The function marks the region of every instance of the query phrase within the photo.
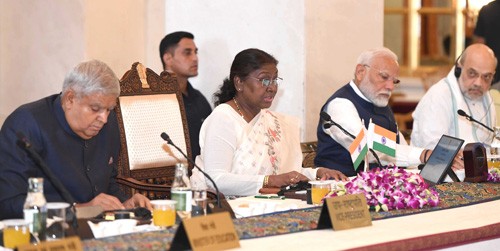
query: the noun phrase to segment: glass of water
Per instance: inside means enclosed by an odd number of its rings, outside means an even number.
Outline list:
[[[207,193],[206,189],[200,189],[196,190],[192,190],[193,195],[192,206],[192,216],[202,216],[206,215],[207,211]]]
[[[192,217],[199,216],[203,216],[207,214],[207,206],[208,202],[207,197],[207,187],[206,180],[203,178],[197,178],[191,177],[190,181],[192,193],[192,208],[191,215]]]

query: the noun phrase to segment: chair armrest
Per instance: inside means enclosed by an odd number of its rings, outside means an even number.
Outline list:
[[[120,176],[116,178],[118,184],[124,185],[131,188],[141,190],[145,190],[155,192],[169,192],[170,194],[171,189],[171,185],[159,184],[152,184],[140,181],[133,178],[127,177],[120,177]]]

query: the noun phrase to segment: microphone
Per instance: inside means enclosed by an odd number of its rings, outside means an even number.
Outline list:
[[[354,135],[349,132],[344,128],[332,120],[330,115],[324,111],[321,111],[320,114],[321,119],[327,122],[322,126],[326,129],[330,128],[332,125],[337,127],[338,128],[345,134],[351,138],[353,139],[357,138]],[[380,166],[378,167],[382,167],[382,165],[378,156],[374,150],[370,148],[369,150],[375,158],[377,163]]]
[[[321,118],[325,121],[327,122],[324,126],[325,129],[327,129],[331,127],[333,125],[339,128],[343,133],[347,135],[353,139],[355,139],[355,136],[346,130],[341,126],[332,120],[330,115],[327,113],[323,111],[320,114]]]
[[[49,181],[56,189],[59,194],[66,202],[70,203],[71,207],[71,212],[73,213],[72,218],[72,223],[75,230],[78,228],[78,224],[74,210],[75,210],[74,205],[75,201],[71,195],[58,178],[54,176],[54,175],[47,165],[38,153],[32,148],[32,144],[28,139],[22,132],[18,131],[16,135],[18,139],[16,143],[21,148],[26,151],[28,155],[42,171],[47,177]]]
[[[491,128],[485,125],[479,121],[474,119],[473,117],[469,115],[461,109],[460,109],[458,110],[457,111],[458,115],[465,117],[469,121],[477,123],[485,128],[490,131],[494,133],[494,130]]]
[[[222,208],[220,202],[219,194],[219,190],[216,184],[210,176],[205,172],[190,158],[175,144],[173,142],[169,136],[169,135],[164,132],[161,133],[161,138],[164,139],[167,143],[171,145],[179,151],[187,160],[203,174],[206,178],[210,180],[216,191],[216,195],[217,205],[219,208]]]

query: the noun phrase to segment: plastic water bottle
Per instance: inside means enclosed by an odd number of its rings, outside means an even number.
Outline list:
[[[47,211],[46,204],[46,200],[43,191],[43,178],[29,178],[28,182],[29,186],[27,197],[23,207],[24,219],[29,225],[30,231],[38,242],[45,240],[46,224]]]
[[[177,201],[176,206],[176,212],[182,219],[191,217],[192,205],[192,191],[190,185],[190,181],[187,174],[187,169],[184,164],[180,163],[176,164],[175,176],[174,181],[172,186],[171,195],[172,200]]]

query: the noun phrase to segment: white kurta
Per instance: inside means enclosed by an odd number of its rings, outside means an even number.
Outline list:
[[[204,122],[200,131],[200,140],[201,154],[197,157],[196,162],[202,169],[212,177],[221,192],[228,196],[245,196],[257,194],[263,183],[264,175],[287,173],[291,171],[299,171],[310,179],[316,179],[316,169],[301,167],[302,157],[300,146],[300,133],[297,119],[276,113],[270,113],[279,119],[280,129],[280,149],[274,149],[278,162],[270,161],[266,140],[255,136],[264,127],[260,127],[262,113],[270,112],[264,109],[248,124],[232,107],[226,104],[221,104],[215,108],[211,114]],[[199,182],[204,179],[200,172],[193,170],[192,181]],[[206,181],[207,186],[211,186],[210,182]]]
[[[350,100],[343,98],[335,98],[326,105],[326,112],[331,116],[332,120],[339,124],[349,132],[355,136],[364,126],[361,121],[360,117],[354,105]],[[383,165],[394,164],[398,166],[412,166],[420,164],[420,156],[423,150],[424,149],[409,146],[403,137],[398,133],[400,143],[396,145],[396,158],[381,153],[377,153]],[[328,129],[322,129],[336,141],[340,143],[347,150],[353,141],[353,139],[348,136],[335,126],[333,126]],[[349,84],[354,90],[358,96],[369,102],[370,102],[361,92],[352,80]],[[369,162],[374,163],[375,159],[370,152],[369,155]]]
[[[490,145],[493,138],[493,133],[481,126],[468,120],[464,117],[458,115],[457,111],[461,109],[475,119],[492,128],[493,128],[496,121],[496,114],[494,105],[488,91],[482,98],[474,101],[465,97],[460,90],[457,79],[454,75],[454,69],[452,69],[448,75],[430,88],[418,104],[413,114],[413,128],[411,138],[411,145],[433,149],[443,134],[463,139],[465,141],[463,147],[468,143],[479,142]]]

